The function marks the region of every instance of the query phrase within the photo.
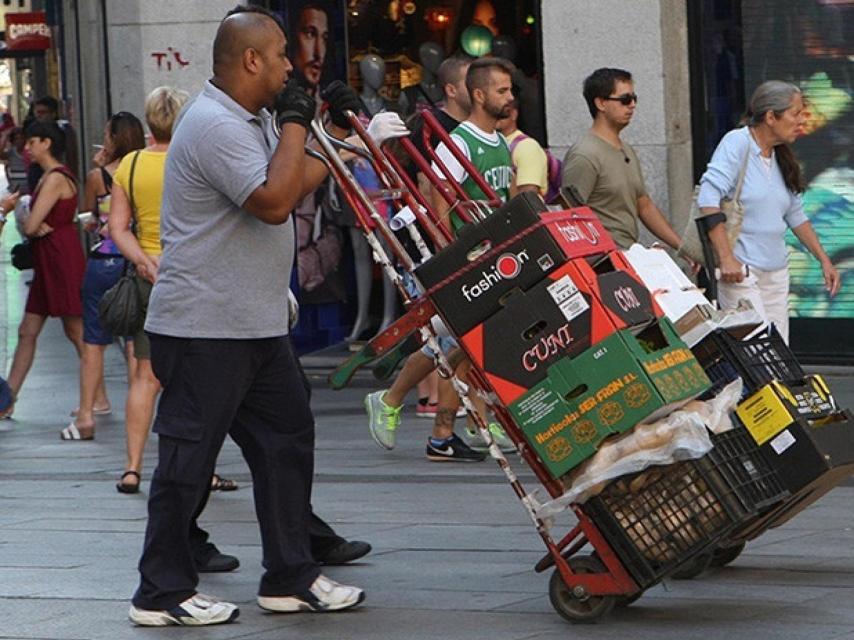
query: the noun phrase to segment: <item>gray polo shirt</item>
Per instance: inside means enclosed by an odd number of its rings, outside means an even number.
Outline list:
[[[267,180],[268,165],[276,143],[271,134],[269,114],[263,109],[258,115],[249,112],[208,81],[203,90],[184,110],[174,132],[167,156],[161,213],[161,240],[163,248],[158,277],[151,296],[145,329],[154,333],[177,337],[248,339],[281,336],[288,334],[287,294],[294,257],[293,219],[281,225],[267,225],[241,208],[250,194]]]

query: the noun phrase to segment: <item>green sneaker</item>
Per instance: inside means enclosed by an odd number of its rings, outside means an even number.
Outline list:
[[[383,400],[386,390],[382,390],[368,394],[365,398],[364,404],[369,417],[369,429],[374,440],[382,447],[388,450],[394,449],[395,443],[395,432],[401,421],[402,406],[397,408],[389,407]]]
[[[489,431],[501,451],[505,453],[511,453],[516,451],[516,447],[509,438],[500,424],[494,422],[489,424]],[[479,451],[487,451],[488,447],[483,440],[476,426],[472,424],[467,424],[464,430],[465,437],[464,440],[472,449]]]

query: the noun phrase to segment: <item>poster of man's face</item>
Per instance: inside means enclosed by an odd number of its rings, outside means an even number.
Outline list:
[[[294,68],[293,74],[308,91],[314,93],[336,78],[346,82],[346,72],[345,9],[343,0],[298,0],[287,3],[285,14],[288,34],[288,53]]]

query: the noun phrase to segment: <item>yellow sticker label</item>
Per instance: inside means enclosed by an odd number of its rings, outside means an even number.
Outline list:
[[[761,445],[769,440],[793,422],[792,417],[784,403],[774,390],[773,385],[767,385],[737,406],[736,413],[753,437],[757,444]]]

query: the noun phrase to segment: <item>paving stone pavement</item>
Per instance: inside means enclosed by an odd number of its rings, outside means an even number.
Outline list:
[[[346,537],[371,541],[374,552],[353,566],[328,568],[331,578],[365,587],[368,599],[358,610],[336,614],[265,615],[253,602],[260,568],[260,545],[248,471],[235,444],[227,442],[217,469],[241,483],[238,492],[215,494],[202,518],[221,550],[239,556],[242,566],[234,574],[202,575],[200,590],[241,604],[242,614],[235,624],[196,630],[167,629],[154,631],[131,627],[126,616],[146,519],[146,495],[155,451],[150,441],[142,494],[120,496],[113,487],[123,467],[124,370],[119,350],[108,350],[107,380],[114,413],[99,420],[96,440],[82,443],[62,443],[57,436],[77,398],[76,360],[56,321],[50,321],[40,343],[36,363],[22,393],[14,422],[0,422],[0,639],[100,639],[198,637],[208,639],[430,639],[551,640],[629,637],[636,639],[854,639],[854,487],[841,486],[795,520],[753,542],[731,567],[708,572],[695,581],[673,581],[652,589],[634,605],[593,626],[571,626],[554,612],[547,597],[548,575],[532,571],[544,548],[517,499],[494,463],[451,465],[426,462],[422,451],[429,424],[407,411],[395,451],[381,451],[368,436],[360,400],[373,383],[365,377],[357,379],[354,387],[338,393],[326,390],[319,368],[308,368],[316,389],[313,404],[317,418],[315,508]],[[854,377],[840,370],[830,380],[842,403],[854,406]],[[515,465],[529,490],[536,484],[519,462]],[[555,526],[560,536],[573,524],[569,517]]]

